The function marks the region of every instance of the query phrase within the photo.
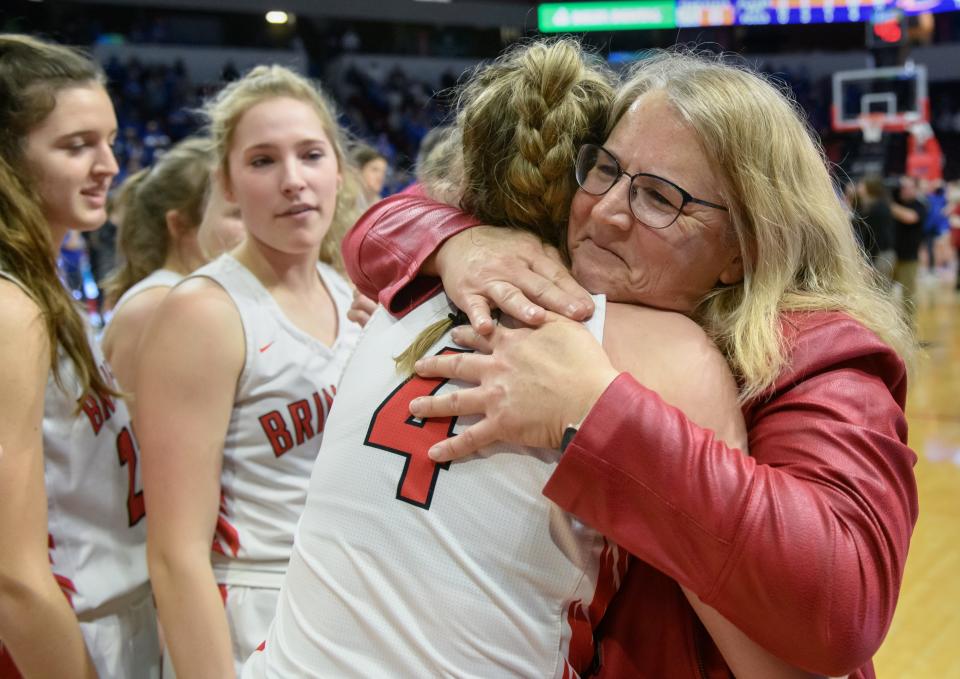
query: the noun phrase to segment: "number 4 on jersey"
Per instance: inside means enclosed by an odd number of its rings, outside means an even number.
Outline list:
[[[438,464],[428,457],[427,452],[433,445],[453,435],[457,417],[417,419],[409,413],[409,403],[415,398],[434,394],[450,380],[438,378],[424,378],[414,375],[396,388],[375,411],[364,443],[369,446],[400,455],[406,458],[397,489],[396,499],[424,508],[429,510],[440,470],[449,468],[450,462]],[[468,353],[463,350],[447,347],[437,354]]]

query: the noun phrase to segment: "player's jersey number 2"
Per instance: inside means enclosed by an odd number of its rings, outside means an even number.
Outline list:
[[[117,438],[117,452],[121,467],[126,467],[128,474],[128,490],[127,505],[129,526],[135,526],[145,516],[145,504],[142,490],[136,490],[137,464],[138,460],[137,453],[137,448],[132,435],[128,427],[123,427]]]

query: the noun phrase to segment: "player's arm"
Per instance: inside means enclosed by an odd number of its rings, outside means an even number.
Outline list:
[[[132,418],[137,405],[136,392],[136,370],[139,354],[139,345],[145,328],[170,288],[163,285],[145,290],[127,301],[123,305],[113,316],[104,333],[102,344],[104,355],[120,387],[125,393],[134,396],[126,401]]]
[[[237,381],[243,366],[245,347],[239,313],[225,292],[211,281],[200,279],[184,282],[165,297],[146,330],[141,345],[136,381],[139,400],[135,422],[142,455],[144,494],[148,516],[148,565],[161,623],[177,675],[182,679],[233,677],[235,673],[227,621],[210,562],[211,547],[218,515],[223,448]]]
[[[723,356],[698,325],[688,318],[678,314],[619,304],[608,304],[603,345],[616,369],[628,372],[647,387],[658,392],[663,400],[682,411],[693,422],[716,433],[717,437],[731,447],[747,453],[747,435],[741,410],[737,401],[737,385]],[[714,609],[705,604],[690,590],[681,588],[726,660],[734,675],[740,679],[808,678],[817,676],[789,666],[758,645]]]
[[[905,206],[893,200],[890,205],[891,211],[894,217],[899,221],[906,224],[917,224],[920,220],[920,215],[917,210]]]
[[[0,462],[0,640],[24,677],[96,677],[96,672],[87,653],[77,620],[52,573],[48,547],[47,502],[44,479],[42,428],[45,388],[50,368],[50,348],[45,326],[39,309],[26,294],[12,283],[0,280],[0,442],[3,452]]]
[[[436,292],[439,276],[447,293],[458,307],[464,310],[477,330],[488,335],[493,329],[491,307],[499,308],[509,315],[532,324],[541,324],[545,318],[544,307],[577,318],[585,318],[593,312],[593,303],[589,296],[572,278],[555,251],[530,234],[512,229],[478,225],[477,220],[454,207],[434,202],[419,190],[398,194],[377,203],[366,212],[344,239],[342,249],[347,272],[360,291],[383,304],[391,313],[402,315]]]

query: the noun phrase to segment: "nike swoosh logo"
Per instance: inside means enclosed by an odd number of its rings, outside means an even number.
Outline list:
[[[271,342],[259,348],[259,352],[262,353],[269,349],[275,342],[276,341],[271,341]]]

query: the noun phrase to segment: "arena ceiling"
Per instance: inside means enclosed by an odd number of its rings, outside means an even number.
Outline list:
[[[464,25],[482,27],[505,27],[532,28],[536,26],[535,0],[279,0],[230,0],[228,4],[222,0],[67,0],[73,2],[176,9],[210,10],[226,12],[264,12],[268,10],[282,10],[303,16],[443,25]]]

